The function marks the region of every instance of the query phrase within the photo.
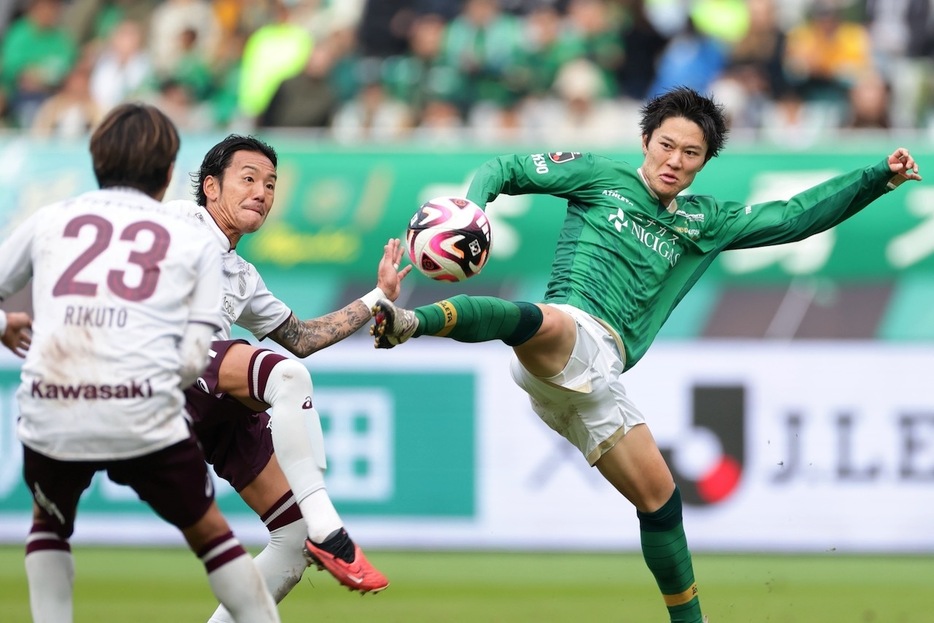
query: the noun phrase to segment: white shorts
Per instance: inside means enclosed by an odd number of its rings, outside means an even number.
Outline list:
[[[572,316],[577,323],[577,337],[569,362],[563,371],[554,377],[545,379],[533,375],[514,357],[509,367],[514,381],[529,395],[532,408],[547,425],[567,439],[583,453],[591,466],[634,426],[645,422],[644,417],[627,396],[621,378],[625,365],[616,338],[605,326],[588,314],[575,307],[562,304],[550,305]]]

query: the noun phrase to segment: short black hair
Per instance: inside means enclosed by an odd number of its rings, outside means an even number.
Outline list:
[[[707,152],[705,162],[718,155],[725,143],[729,132],[723,106],[712,99],[702,95],[692,88],[681,86],[672,89],[647,101],[641,108],[641,125],[642,136],[648,140],[666,119],[674,117],[683,117],[697,124],[701,129],[707,144]]]
[[[277,165],[277,154],[274,148],[256,137],[235,134],[231,134],[209,150],[204,157],[198,172],[190,174],[196,201],[202,207],[206,206],[207,199],[203,189],[204,180],[210,176],[222,179],[224,171],[230,164],[235,153],[245,151],[260,153],[269,159],[275,169]]]

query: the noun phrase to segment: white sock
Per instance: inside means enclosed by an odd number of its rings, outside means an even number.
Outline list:
[[[314,518],[308,522],[308,536],[315,543],[320,544],[329,536],[343,527],[343,523],[328,495],[326,489],[320,489],[298,502],[304,517]]]
[[[307,526],[308,536],[315,542],[319,543],[332,533],[341,528],[343,524],[326,491],[324,476],[326,465],[323,436],[319,414],[311,405],[313,389],[310,374],[303,364],[286,358],[276,364],[269,373],[262,398],[270,407],[271,429],[274,448],[280,465],[298,502]]]
[[[280,602],[300,580],[308,564],[302,553],[306,532],[305,521],[298,520],[279,528],[270,531],[270,540],[264,549],[254,558],[254,562],[264,578],[268,589],[276,603]],[[234,623],[234,618],[221,604],[207,623]]]
[[[208,572],[208,579],[213,592],[220,603],[224,605],[232,615],[232,620],[238,623],[279,623],[280,619],[275,603],[251,557],[245,553]]]
[[[70,551],[54,549],[31,551],[25,557],[25,566],[29,589],[30,605],[33,623],[70,623],[73,619],[73,600],[74,560]]]

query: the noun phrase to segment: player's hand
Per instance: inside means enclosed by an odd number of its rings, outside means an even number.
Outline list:
[[[3,334],[0,338],[0,342],[19,357],[24,358],[31,344],[31,325],[32,319],[28,314],[21,312],[7,312],[7,327]]]
[[[894,175],[888,182],[889,187],[893,189],[905,181],[911,180],[916,181],[923,180],[919,174],[918,166],[908,149],[900,147],[887,157],[887,161],[890,169]]]
[[[401,292],[401,282],[413,268],[411,264],[399,269],[404,251],[400,239],[396,238],[391,238],[384,247],[384,253],[379,263],[377,287],[392,301],[396,300]]]

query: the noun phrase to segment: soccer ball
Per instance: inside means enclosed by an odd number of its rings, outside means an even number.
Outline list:
[[[425,202],[411,218],[406,235],[406,243],[409,257],[415,267],[429,278],[440,281],[458,282],[478,274],[488,260],[492,240],[490,222],[483,210],[469,200],[453,197],[439,197]]]

